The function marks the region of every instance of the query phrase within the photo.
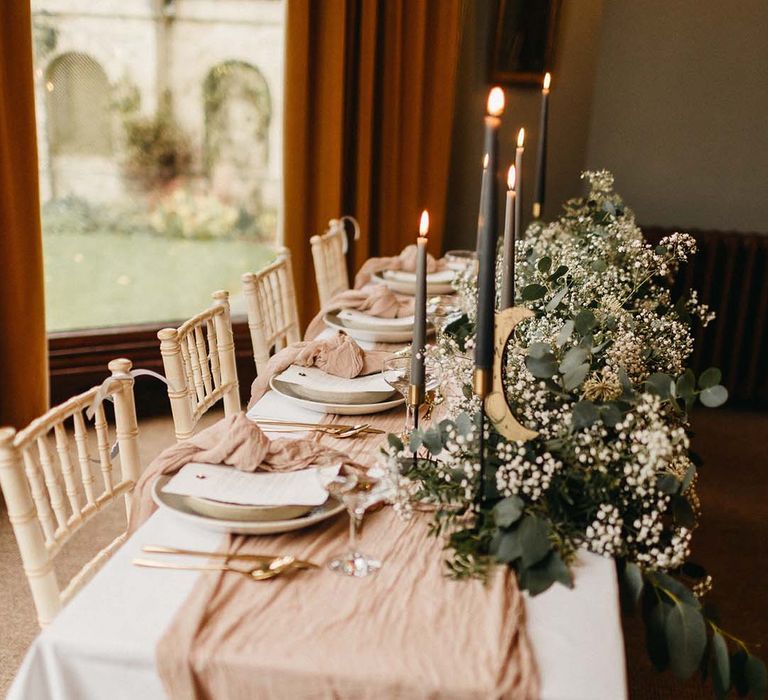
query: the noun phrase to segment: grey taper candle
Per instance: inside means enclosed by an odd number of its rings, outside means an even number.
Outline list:
[[[425,376],[426,317],[426,308],[427,272],[426,257],[427,235],[429,227],[429,215],[425,209],[421,215],[417,245],[416,280],[416,290],[414,312],[415,317],[414,324],[414,332],[411,350],[411,374],[410,385],[416,387],[419,398],[424,396]]]
[[[488,186],[485,190],[479,225],[481,239],[479,257],[475,361],[476,370],[490,371],[493,363],[495,311],[495,279],[497,236],[496,216],[497,206],[497,153],[498,131],[504,106],[504,96],[501,88],[492,88],[488,100],[488,113],[485,118],[486,132],[486,151],[488,155],[487,182]]]
[[[516,198],[515,193],[516,169],[513,164],[508,171],[504,229],[502,277],[502,288],[500,298],[500,310],[514,306],[515,286],[515,210]]]
[[[537,168],[533,207],[532,214],[535,219],[540,218],[544,206],[546,189],[546,172],[548,128],[549,97],[551,77],[550,73],[546,73],[543,83],[540,118],[539,139],[537,153]]]

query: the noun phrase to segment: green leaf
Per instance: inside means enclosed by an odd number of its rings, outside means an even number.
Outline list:
[[[712,645],[714,653],[712,663],[712,673],[713,685],[715,692],[717,698],[725,698],[730,687],[730,662],[728,652],[727,645],[722,635],[718,631],[714,631],[712,639]]]
[[[514,530],[500,531],[498,542],[495,552],[496,559],[502,563],[509,563],[517,559],[522,556],[523,552],[520,535],[519,528],[512,529]]]
[[[518,520],[521,516],[523,512],[524,504],[522,500],[518,497],[513,495],[505,498],[494,506],[494,517],[496,524],[502,527],[508,527]]]
[[[583,400],[576,403],[573,408],[572,417],[572,426],[574,430],[578,430],[589,427],[595,423],[599,418],[599,414],[596,406],[590,401]]]
[[[596,319],[593,312],[587,309],[584,309],[579,312],[574,320],[575,329],[579,334],[584,335],[590,331],[596,324]]]
[[[564,265],[559,265],[549,278],[552,282],[563,276],[568,271],[568,267]]]
[[[439,430],[436,426],[432,426],[423,434],[423,443],[430,453],[435,456],[441,453],[443,449],[443,444]]]
[[[727,401],[728,395],[727,389],[723,386],[718,384],[702,390],[699,396],[701,403],[708,407],[713,408],[719,407]]]
[[[570,338],[573,332],[574,328],[574,324],[573,320],[567,320],[563,325],[558,334],[556,339],[556,343],[557,347],[562,347]]]
[[[535,284],[530,284],[524,287],[522,291],[522,297],[523,301],[532,301],[540,299],[544,297],[547,291],[547,289],[543,285],[534,283]]]
[[[680,482],[677,477],[671,474],[661,474],[657,479],[655,485],[657,490],[663,493],[670,495],[677,493],[680,486]]]
[[[591,270],[597,273],[601,273],[606,271],[608,266],[605,260],[600,259],[593,262],[591,265]]]
[[[646,629],[646,648],[649,656],[655,668],[659,671],[665,670],[669,664],[669,654],[667,649],[666,632],[666,620],[671,607],[662,602],[654,602],[653,606],[646,610],[644,618]]]
[[[721,382],[722,376],[720,369],[714,367],[710,367],[700,374],[698,382],[699,388],[706,389],[715,386]]]
[[[745,674],[752,696],[758,700],[762,700],[765,696],[768,683],[768,679],[766,675],[766,667],[762,660],[750,654],[745,662]]]
[[[542,358],[546,355],[551,354],[552,349],[550,343],[537,342],[530,345],[527,350],[527,355],[534,358],[538,359]]]
[[[457,417],[455,421],[455,425],[457,433],[462,436],[466,436],[473,430],[474,424],[471,417],[466,412],[462,412]]]
[[[695,376],[692,370],[688,369],[685,373],[678,378],[675,387],[677,396],[683,398],[687,398],[695,394]]]
[[[626,613],[631,613],[636,607],[640,597],[644,584],[640,568],[634,562],[624,562],[620,580],[620,590],[622,607]]]
[[[416,453],[420,447],[423,441],[423,431],[419,429],[415,429],[411,434],[409,444],[409,448],[411,452]]]
[[[540,561],[551,550],[551,544],[549,538],[549,526],[546,521],[538,517],[529,515],[524,518],[518,527],[522,549],[522,563],[526,568]]]
[[[552,263],[552,259],[548,256],[544,256],[538,261],[537,266],[540,273],[546,274],[550,270]]]
[[[569,288],[565,284],[552,298],[546,305],[545,309],[550,312],[554,311],[560,304],[563,300],[567,293]]]
[[[555,375],[557,371],[557,363],[553,354],[549,353],[543,357],[539,358],[528,356],[525,362],[527,368],[534,377],[541,379],[547,379]]]
[[[689,588],[681,582],[667,574],[657,571],[648,576],[659,586],[667,591],[671,592],[677,599],[694,607],[700,607],[700,603]]]
[[[693,529],[695,526],[695,514],[687,498],[681,495],[678,495],[674,497],[672,508],[674,519],[676,524],[689,529]]]
[[[743,697],[748,694],[750,687],[749,681],[746,674],[746,663],[748,656],[744,649],[740,649],[730,656],[731,676],[731,684],[736,690],[739,696]]]
[[[559,582],[568,587],[573,588],[572,575],[559,553],[552,550],[541,562],[533,566],[520,569],[520,583],[522,590],[527,590],[532,597],[549,589],[553,583]]]
[[[660,373],[654,373],[645,381],[645,387],[647,392],[657,395],[663,399],[667,399],[670,397],[672,388],[673,380],[668,374]]]
[[[399,452],[403,451],[404,447],[402,440],[398,436],[391,433],[387,435],[387,439],[389,446]]]
[[[676,676],[681,679],[687,679],[697,670],[707,642],[706,627],[704,619],[699,610],[687,604],[676,604],[671,610],[666,620],[665,627],[671,669]]]
[[[587,363],[584,363],[567,372],[563,378],[564,386],[567,391],[572,391],[578,387],[584,380],[588,374],[591,366]]]
[[[617,373],[622,389],[622,398],[626,400],[633,400],[635,393],[631,381],[625,369],[620,367]]]
[[[614,402],[601,407],[600,412],[601,420],[606,427],[612,428],[620,422],[622,418],[622,413],[619,407]]]
[[[559,370],[562,374],[566,374],[576,368],[587,360],[590,354],[586,350],[579,347],[573,347],[568,350],[565,355],[559,366]]]

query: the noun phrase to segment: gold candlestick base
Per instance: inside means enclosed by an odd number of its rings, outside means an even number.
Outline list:
[[[536,219],[540,218],[541,214],[541,204],[537,202],[533,204],[532,213],[534,219]]]
[[[473,385],[474,393],[484,400],[490,392],[491,386],[491,376],[489,370],[480,368],[475,368],[473,378]]]
[[[424,403],[425,394],[424,391],[424,387],[422,386],[412,384],[409,385],[408,400],[409,405],[417,407]]]

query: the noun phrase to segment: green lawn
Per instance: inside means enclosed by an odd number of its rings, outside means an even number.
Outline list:
[[[54,331],[184,319],[196,313],[209,304],[211,291],[226,289],[234,295],[240,292],[240,276],[243,272],[259,269],[273,256],[271,247],[259,243],[243,241],[190,240],[166,238],[144,233],[122,234],[109,233],[69,234],[56,233],[44,236],[47,329]],[[243,310],[235,299],[235,310]]]

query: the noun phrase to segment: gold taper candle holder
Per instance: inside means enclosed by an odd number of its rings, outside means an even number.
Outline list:
[[[411,384],[409,385],[408,398],[408,402],[410,406],[419,407],[424,403],[425,395],[425,391],[423,386]]]
[[[483,399],[490,393],[491,387],[491,375],[489,370],[481,368],[475,368],[473,378],[473,388],[476,395]]]
[[[536,219],[540,218],[541,214],[541,204],[537,202],[533,204],[532,211],[533,218]]]

